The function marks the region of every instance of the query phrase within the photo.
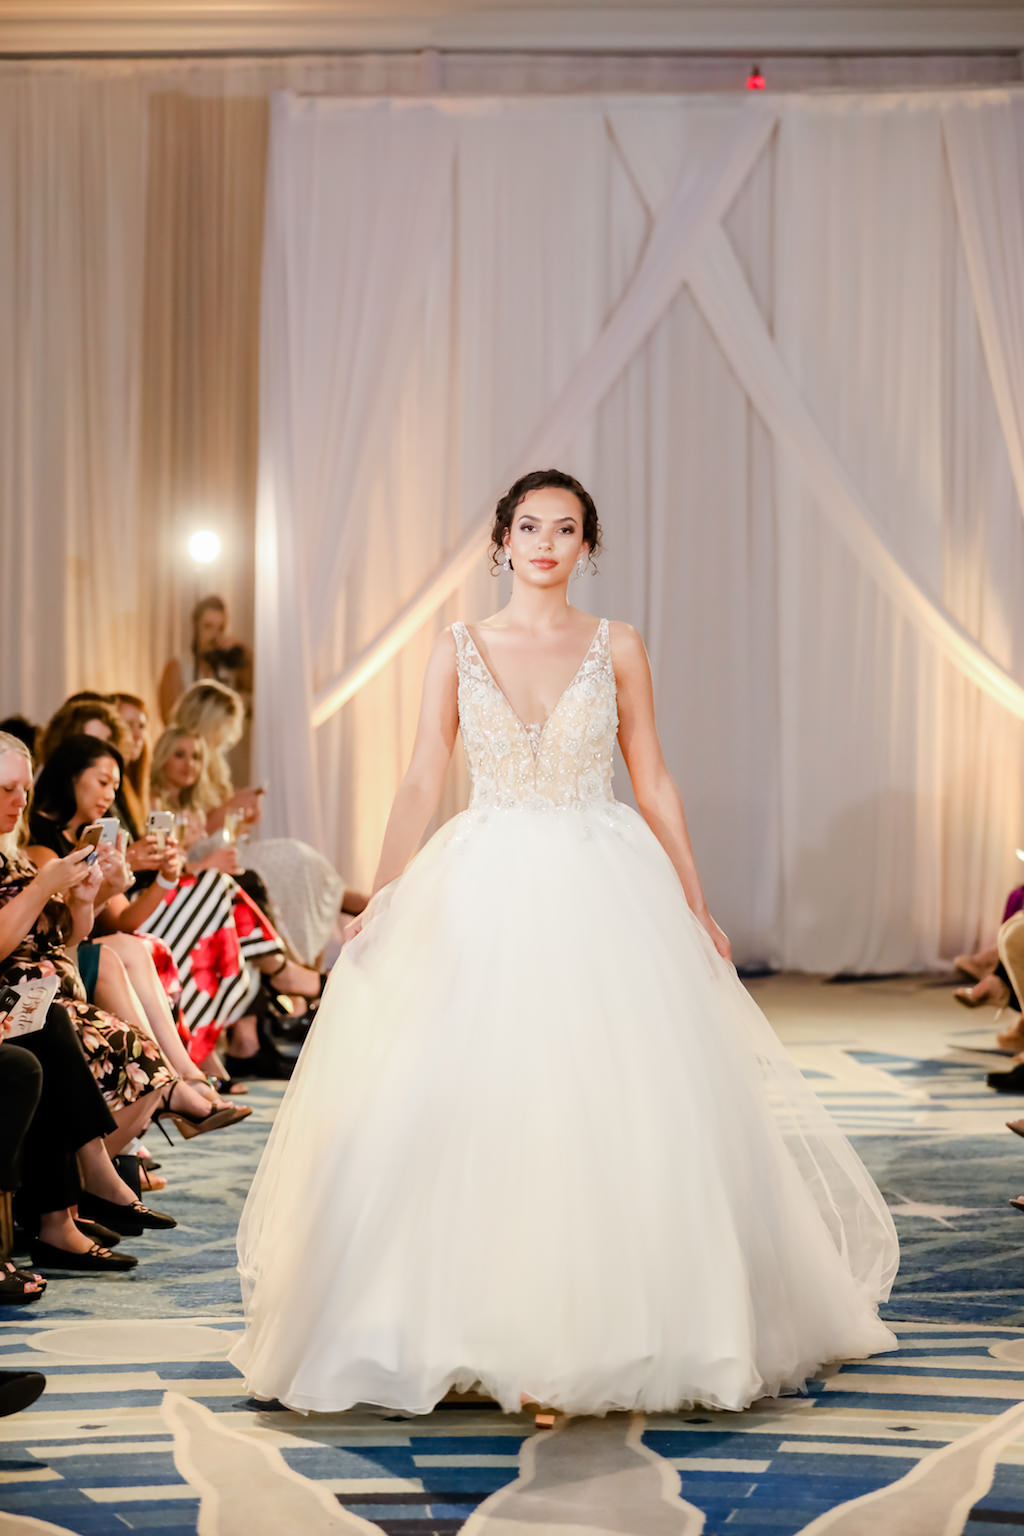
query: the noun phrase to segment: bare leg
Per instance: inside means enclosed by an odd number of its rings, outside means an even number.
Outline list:
[[[321,973],[287,958],[282,966],[280,956],[270,955],[258,958],[255,963],[258,969],[274,981],[276,990],[281,993],[299,996],[314,997],[319,995],[321,987]]]
[[[237,1057],[246,1058],[256,1055],[260,1047],[257,1029],[256,1015],[246,1015],[234,1021],[230,1028],[230,1054]]]
[[[94,1240],[83,1233],[76,1226],[70,1210],[64,1210],[42,1214],[40,1218],[39,1237],[41,1241],[66,1252],[77,1253],[86,1253],[94,1247]]]
[[[83,1188],[89,1193],[118,1204],[129,1205],[135,1200],[134,1192],[121,1178],[113,1164],[105,1139],[96,1138],[79,1149],[77,1155],[79,1174]]]
[[[117,1156],[132,1140],[141,1135],[149,1124],[152,1115],[159,1106],[163,1095],[159,1093],[148,1093],[133,1103],[112,1111],[118,1128],[104,1137],[104,1143],[110,1158]]]
[[[117,934],[104,937],[100,942],[103,947],[113,952],[123,964],[128,981],[142,1008],[148,1023],[166,1061],[172,1070],[208,1102],[222,1108],[227,1105],[206,1082],[196,1064],[192,1062],[177,1030],[169,1002],[148,949],[134,934]],[[179,1088],[175,1106],[189,1108],[183,1089]],[[104,980],[105,957],[101,949],[100,980]],[[107,961],[107,979],[114,973]]]
[[[140,1034],[155,1040],[163,1052],[162,1042],[157,1040],[121,959],[110,946],[101,946],[99,973],[95,994],[97,1004],[132,1026]],[[183,1082],[177,1086],[175,1097],[176,1107],[194,1116],[202,1116],[209,1112],[210,1104],[209,1096],[198,1091],[194,1084]],[[142,1129],[148,1122],[149,1116],[158,1105],[154,1099],[142,1122]],[[190,1076],[196,1076],[194,1069],[182,1046],[181,1053],[187,1063]],[[125,1139],[122,1146],[140,1131],[134,1130]],[[170,1070],[176,1070],[169,1061]]]

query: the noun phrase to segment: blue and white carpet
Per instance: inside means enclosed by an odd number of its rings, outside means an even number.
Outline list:
[[[710,1413],[571,1421],[547,1433],[482,1401],[446,1404],[427,1418],[408,1420],[369,1410],[313,1418],[254,1406],[225,1357],[240,1324],[232,1236],[244,1193],[281,1093],[272,1085],[252,1088],[253,1117],[240,1127],[158,1152],[171,1186],[157,1202],[181,1219],[177,1231],[127,1243],[144,1261],[129,1277],[51,1279],[46,1297],[30,1309],[0,1308],[0,1366],[43,1369],[48,1391],[30,1410],[0,1422],[0,1536],[57,1531],[99,1536],[128,1530],[179,1536],[274,1536],[294,1532],[455,1536],[588,1536],[610,1532],[662,1536],[747,1532],[754,1536],[975,1536],[1024,1523],[1024,1224],[1006,1200],[1024,1189],[1024,1145],[1002,1127],[1024,1101],[998,1098],[983,1086],[985,1030],[965,1031],[945,992],[920,986],[834,988],[777,978],[755,989],[781,1034],[860,1151],[895,1211],[904,1262],[887,1314],[900,1338],[900,1352],[831,1371],[803,1396],[766,1401],[739,1415]]]

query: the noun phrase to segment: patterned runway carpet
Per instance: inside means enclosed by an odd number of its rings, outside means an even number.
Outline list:
[[[592,1533],[782,1536],[975,1536],[1024,1525],[1024,1221],[1006,1202],[1024,1189],[1024,1145],[1002,1126],[1024,1103],[984,1089],[992,1020],[956,1014],[947,990],[916,981],[831,987],[807,979],[773,978],[753,988],[776,1027],[862,1154],[894,1210],[903,1246],[903,1266],[887,1315],[901,1340],[898,1353],[833,1369],[802,1396],[762,1402],[744,1413],[575,1420],[547,1433],[482,1401],[446,1404],[429,1417],[405,1420],[368,1409],[324,1417],[263,1410],[248,1400],[226,1355],[240,1322],[232,1236],[241,1201],[281,1093],[269,1084],[252,1089],[253,1118],[229,1131],[158,1151],[171,1187],[154,1202],[180,1217],[177,1231],[124,1243],[144,1261],[129,1278],[52,1278],[45,1299],[30,1309],[0,1308],[0,1366],[43,1369],[49,1388],[32,1409],[0,1422],[0,1536],[60,1531],[99,1536],[128,1530],[179,1536],[276,1536],[292,1532],[455,1536],[588,1536]]]

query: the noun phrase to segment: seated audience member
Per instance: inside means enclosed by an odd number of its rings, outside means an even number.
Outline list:
[[[996,975],[1003,990],[1003,1005],[1012,1009],[1018,1016],[1017,1021],[1000,1038],[1006,1050],[1018,1050],[1011,1070],[989,1073],[986,1080],[990,1087],[1002,1092],[1019,1093],[1024,1092],[1024,1040],[1021,1016],[1024,994],[1024,912],[1019,912],[1001,926],[997,937],[998,963]],[[1012,1130],[1024,1136],[1024,1121],[1009,1122]]]
[[[74,959],[78,944],[87,938],[94,922],[94,902],[103,876],[99,863],[88,863],[88,850],[78,850],[37,870],[21,851],[18,837],[32,784],[32,761],[23,743],[12,737],[0,737],[0,982],[14,986],[31,979],[57,976],[60,1000],[71,1019],[87,1061],[116,1124],[105,1140],[111,1156],[123,1151],[156,1114],[167,1112],[162,1093],[176,1081],[151,1034],[89,1002]],[[169,1217],[155,1224],[174,1225]]]
[[[161,913],[167,902],[185,896],[191,940],[197,943],[210,936],[210,921],[188,899],[181,885],[182,855],[172,838],[161,853],[156,881],[131,899],[126,894],[131,878],[119,847],[101,844],[96,859],[103,878],[95,900],[97,943],[79,947],[79,969],[85,969],[89,999],[129,1021],[138,1031],[151,1031],[177,1080],[167,1100],[181,1132],[187,1136],[233,1124],[251,1112],[222,1102],[191,1059],[178,1029],[150,947],[166,948],[162,940],[142,931]],[[29,826],[28,855],[40,870],[73,850],[83,827],[108,815],[120,783],[121,763],[115,747],[92,736],[69,737],[56,749],[39,775]],[[180,976],[171,949],[166,950],[183,998],[190,977]]]
[[[124,751],[124,773],[121,783],[121,799],[125,813],[121,821],[134,842],[143,836],[148,809],[150,750],[147,732],[148,722],[144,700],[133,694],[118,692],[111,697],[126,732]]]
[[[956,968],[966,975],[974,982],[979,982],[994,972],[999,963],[998,945],[994,942],[990,947],[971,953],[966,953],[956,956],[954,963]],[[1009,894],[1004,905],[1001,923],[1005,923],[1024,908],[1024,884],[1013,889]],[[963,989],[964,994],[973,989]],[[988,1001],[986,997],[978,1001]]]
[[[94,692],[84,692],[72,696],[53,715],[44,730],[40,752],[40,762],[43,766],[64,741],[74,736],[89,735],[107,743],[115,748],[122,762],[131,748],[131,735],[112,699]],[[145,881],[152,878],[154,844],[136,841],[143,831],[125,794],[120,788],[111,809],[128,834],[130,840],[127,856],[130,868]]]
[[[216,680],[228,686],[242,697],[246,712],[251,701],[252,679],[252,659],[248,646],[228,632],[228,612],[224,600],[216,595],[209,595],[198,602],[192,612],[190,652],[186,657],[173,657],[165,666],[158,685],[158,697],[162,719],[166,725],[172,721],[179,699],[193,683],[202,680]]]
[[[23,742],[28,748],[34,758],[37,754],[37,748],[40,728],[28,721],[26,717],[20,714],[14,714],[0,721],[0,733],[12,735]]]
[[[261,881],[254,886],[240,869],[237,845],[225,843],[220,833],[210,835],[197,792],[206,753],[202,740],[178,728],[169,728],[155,744],[151,777],[152,804],[174,812],[178,818],[179,834],[186,846],[189,870],[202,883],[212,871],[219,871],[223,879],[233,876],[245,881],[252,908],[260,913],[264,934],[272,934],[275,946],[272,958],[253,951],[255,962],[275,991],[306,998],[317,998],[322,992],[323,980],[320,973],[289,958],[282,940],[266,920]],[[261,1045],[256,1014],[235,1015],[231,1036],[231,1049],[228,1064],[233,1075],[242,1076],[264,1070],[274,1054],[265,1033]],[[229,884],[242,896],[232,877]]]
[[[5,1020],[0,1014],[0,1191],[10,1194],[19,1187],[25,1138],[38,1106],[42,1087],[42,1069],[31,1053],[13,1044],[4,1044]],[[39,1299],[47,1287],[42,1275],[16,1267],[6,1253],[0,1252],[0,1306],[28,1303]]]
[[[161,1222],[143,1220],[132,1190],[121,1178],[108,1153],[106,1141],[117,1127],[87,1064],[76,1033],[64,1008],[53,1004],[42,1027],[20,1036],[16,1043],[0,1043],[0,1141],[10,1146],[12,1125],[17,1127],[7,1166],[0,1165],[0,1182],[15,1192],[18,1218],[28,1234],[31,1262],[51,1271],[125,1271],[139,1262],[129,1254],[112,1252],[122,1233],[139,1236],[147,1225],[174,1225],[169,1217]],[[32,1272],[15,1270],[7,1279],[8,1289],[20,1275],[25,1281],[40,1281]],[[45,1280],[37,1289],[27,1283],[21,1300],[33,1300],[45,1287]],[[0,1283],[0,1300],[8,1299]]]
[[[293,838],[252,841],[245,848],[245,863],[264,879],[281,932],[302,964],[317,965],[335,926],[345,895],[344,882],[330,863],[312,847]],[[208,832],[218,831],[231,813],[241,816],[244,825],[258,822],[262,813],[263,789],[249,788],[235,792],[226,755],[241,732],[244,716],[242,701],[232,690],[215,681],[199,681],[189,688],[178,705],[174,725],[203,741],[207,756],[194,791],[194,806],[206,814]]]
[[[114,746],[122,759],[127,741],[127,731],[116,709],[108,697],[99,694],[86,692],[75,695],[65,701],[53,715],[43,730],[39,756],[41,765],[45,763],[61,743],[72,736],[87,735],[93,736]]]

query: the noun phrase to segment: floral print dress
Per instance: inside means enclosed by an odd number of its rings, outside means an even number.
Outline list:
[[[71,912],[60,897],[49,900],[31,929],[11,953],[0,961],[0,981],[11,986],[24,980],[54,975],[60,978],[59,998],[74,1024],[91,1071],[109,1107],[115,1110],[135,1102],[142,1096],[171,1084],[175,1079],[154,1039],[135,1030],[131,1025],[85,1000],[85,989],[67,945],[72,929]],[[36,876],[35,867],[26,859],[0,856],[0,908],[24,890]]]

